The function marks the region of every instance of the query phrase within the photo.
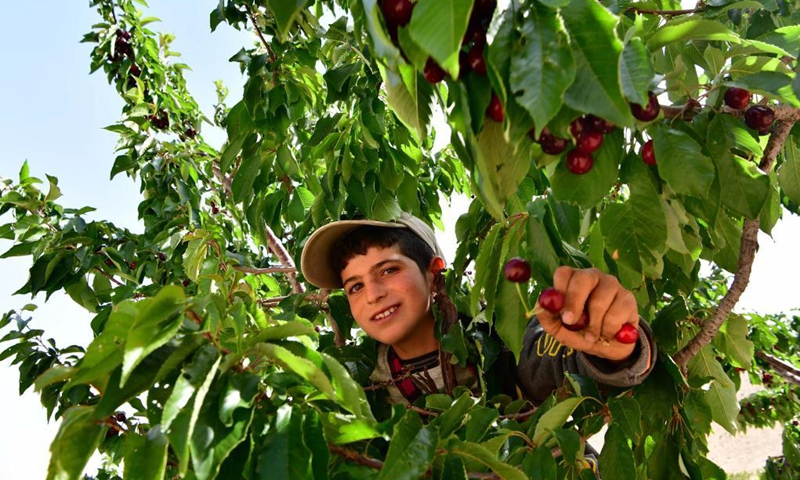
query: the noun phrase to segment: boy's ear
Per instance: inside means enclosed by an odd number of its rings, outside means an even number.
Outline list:
[[[439,272],[445,268],[445,263],[443,258],[436,256],[431,259],[429,266],[430,271],[435,274]]]

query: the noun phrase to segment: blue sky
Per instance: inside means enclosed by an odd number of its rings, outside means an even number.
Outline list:
[[[45,174],[58,177],[63,196],[60,202],[70,207],[92,206],[98,209],[93,218],[110,220],[134,231],[141,231],[136,213],[139,200],[138,184],[121,174],[111,182],[108,177],[113,162],[116,135],[102,129],[118,119],[121,102],[102,74],[88,75],[91,45],[78,42],[98,18],[86,1],[42,0],[36,4],[35,14],[27,2],[11,2],[4,6],[4,24],[0,32],[0,90],[4,94],[0,111],[0,176],[16,179],[22,162],[27,159],[33,175],[43,179]],[[227,104],[232,105],[241,97],[242,78],[237,64],[227,62],[241,47],[252,43],[250,35],[221,24],[216,32],[210,33],[207,17],[218,1],[171,0],[167,2],[152,1],[149,13],[163,20],[150,28],[177,35],[172,49],[184,54],[180,61],[194,68],[186,74],[188,86],[207,116],[211,117],[216,99],[214,81],[221,79],[231,91]],[[48,448],[58,426],[47,423],[36,394],[17,395],[17,371],[7,361],[0,363],[0,410],[5,434],[0,435],[0,478],[44,479],[49,456]],[[750,288],[737,308],[771,312],[787,310],[799,304],[786,273],[800,270],[800,259],[793,244],[800,234],[800,222],[794,216],[775,229],[775,240],[761,236],[762,251],[757,257]],[[41,297],[34,300],[41,308],[34,314],[34,324],[56,338],[60,346],[90,341],[89,314],[62,296],[54,296],[45,306]],[[31,298],[12,295],[26,280],[29,258],[0,259],[0,313],[30,302]],[[205,125],[203,133],[207,140],[218,147],[224,136]],[[10,242],[0,240],[0,252],[10,247]]]

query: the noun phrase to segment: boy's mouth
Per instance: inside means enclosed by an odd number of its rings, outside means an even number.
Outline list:
[[[380,312],[372,317],[372,321],[379,321],[383,320],[388,317],[396,311],[399,307],[396,305],[385,310]]]

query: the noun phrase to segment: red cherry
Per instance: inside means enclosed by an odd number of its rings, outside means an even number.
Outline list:
[[[384,0],[381,8],[388,24],[395,26],[404,26],[408,24],[411,18],[414,5],[410,0]]]
[[[423,70],[423,74],[425,78],[429,83],[434,84],[441,82],[445,76],[445,71],[437,64],[433,58],[429,57]]]
[[[566,167],[574,174],[579,175],[584,174],[591,170],[593,166],[593,158],[591,154],[586,153],[573,149],[567,154]]]
[[[553,136],[546,127],[542,132],[538,140],[543,152],[552,155],[557,155],[563,152],[568,147],[568,140]],[[533,137],[533,128],[528,134]]]
[[[638,342],[639,334],[638,329],[631,324],[627,323],[623,324],[619,331],[615,335],[615,339],[619,342],[625,344],[630,344]]]
[[[642,160],[647,164],[652,166],[656,165],[656,160],[654,152],[653,141],[649,139],[643,146],[641,152]]]
[[[561,322],[563,327],[570,331],[579,331],[584,329],[588,326],[589,322],[589,318],[587,312],[584,310],[578,320],[578,321],[573,324],[568,324]]]
[[[748,106],[751,100],[751,93],[745,89],[735,87],[731,87],[724,93],[724,101],[727,106],[736,109],[742,109]]]
[[[513,257],[504,265],[504,276],[508,281],[516,283],[523,283],[529,281],[531,274],[531,268],[528,261],[519,257]]]
[[[538,298],[538,302],[540,306],[549,312],[554,314],[560,312],[564,305],[565,298],[563,294],[554,288],[548,287],[543,290]]]
[[[588,129],[588,125],[587,125],[584,117],[578,117],[570,123],[569,128],[570,132],[574,138],[578,138],[584,131]]]
[[[606,134],[612,133],[616,128],[614,124],[604,119],[595,116],[590,114],[586,116],[585,121],[586,124],[590,129]]]
[[[745,110],[744,120],[746,125],[751,128],[760,132],[766,132],[771,127],[774,122],[774,111],[768,107],[760,105],[754,105]]]
[[[642,121],[648,122],[654,120],[658,115],[660,111],[660,105],[656,96],[653,92],[649,92],[647,105],[643,106],[633,103],[630,104],[631,111],[634,117]]]
[[[129,263],[129,267],[131,270],[135,269],[137,264],[135,263],[137,262],[133,261]]]
[[[486,115],[494,121],[499,123],[503,122],[504,118],[504,111],[503,106],[496,94],[492,93],[492,96],[489,104],[486,110]]]
[[[577,137],[576,144],[576,149],[584,153],[590,154],[599,149],[603,141],[603,135],[599,131],[587,130]]]
[[[110,259],[106,259],[105,262],[106,265],[110,267],[115,267],[115,263]]]
[[[191,283],[189,279],[184,279],[186,280],[183,280],[182,284],[184,287],[188,287],[190,284]]]
[[[483,45],[479,44],[475,44],[470,50],[467,55],[467,60],[471,68],[476,74],[481,75],[486,75],[486,65],[485,60],[483,54]]]

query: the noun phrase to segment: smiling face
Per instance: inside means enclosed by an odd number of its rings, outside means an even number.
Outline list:
[[[369,247],[364,255],[355,255],[340,273],[353,316],[364,332],[381,343],[391,345],[401,359],[413,358],[438,349],[438,344],[434,332],[435,322],[430,308],[434,265],[439,258],[435,257],[424,273],[413,260],[401,253],[397,245],[385,248]]]

